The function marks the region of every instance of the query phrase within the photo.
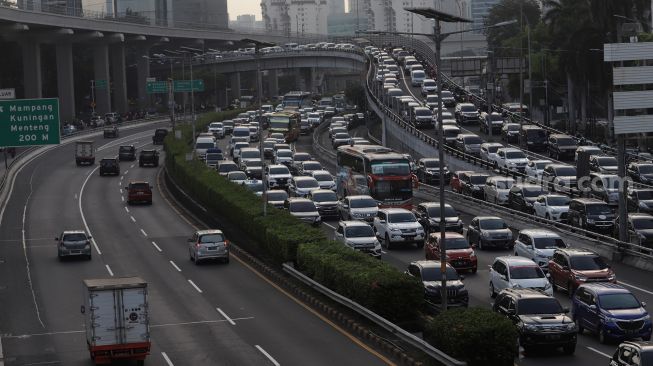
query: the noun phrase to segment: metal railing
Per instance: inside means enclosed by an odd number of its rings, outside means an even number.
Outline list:
[[[400,338],[404,342],[422,351],[444,365],[449,366],[465,366],[466,362],[457,360],[431,345],[422,339],[410,333],[379,315],[354,301],[333,291],[298,271],[291,264],[283,264],[283,270],[290,275],[313,289],[318,291],[332,300],[350,309],[363,316],[385,330]]]

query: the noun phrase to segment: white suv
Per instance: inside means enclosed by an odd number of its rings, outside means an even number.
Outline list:
[[[337,227],[334,240],[338,241],[351,248],[368,254],[376,258],[381,259],[381,246],[375,235],[374,230],[367,224],[363,222],[355,220],[349,221],[340,221]]]
[[[387,249],[392,249],[395,243],[416,243],[418,248],[422,248],[424,244],[425,234],[424,229],[412,212],[401,208],[389,208],[379,210],[373,224],[377,236],[382,242]]]
[[[531,288],[543,292],[549,296],[553,296],[553,288],[547,276],[535,263],[525,258],[506,256],[496,257],[490,269],[490,274],[489,293],[493,299],[498,293],[507,288]]]
[[[229,242],[225,237],[221,230],[201,230],[195,232],[192,237],[188,241],[190,260],[197,264],[202,260],[215,259],[220,259],[225,263],[229,263]]]
[[[561,237],[556,233],[548,230],[540,229],[526,229],[520,231],[514,245],[515,256],[521,256],[530,259],[540,266],[544,271],[548,271],[548,263],[556,249],[567,248],[567,246]]]
[[[292,178],[292,176],[287,166],[280,164],[274,165],[267,165],[265,168],[265,182],[269,189],[278,188],[283,188],[287,187],[289,183]]]
[[[213,122],[209,124],[208,128],[208,132],[212,133],[216,138],[224,138],[225,136],[224,126],[222,122]]]
[[[539,196],[533,204],[534,215],[555,221],[559,221],[566,220],[569,209],[569,205],[571,200],[569,196],[558,194],[552,194]]]
[[[514,179],[510,177],[500,176],[491,176],[486,179],[485,187],[483,187],[484,191],[484,197],[485,201],[491,202],[495,204],[502,204],[500,205],[508,204],[508,196],[510,189],[514,183]]]
[[[504,168],[509,170],[516,171],[524,172],[525,168],[528,163],[528,159],[522,150],[515,148],[502,148],[497,150],[497,163],[498,167]]]

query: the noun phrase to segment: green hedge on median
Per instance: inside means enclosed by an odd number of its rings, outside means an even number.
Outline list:
[[[435,347],[455,358],[467,362],[469,366],[512,366],[518,351],[517,343],[518,333],[511,321],[500,315],[488,309],[478,308],[470,308],[466,309],[453,309],[439,314],[426,324],[424,332],[424,339]]]

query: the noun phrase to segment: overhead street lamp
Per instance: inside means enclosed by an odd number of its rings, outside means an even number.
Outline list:
[[[262,111],[262,80],[260,60],[261,55],[260,50],[262,48],[275,46],[275,44],[246,38],[239,41],[245,43],[254,45],[257,70],[257,93],[258,113],[257,111],[259,126],[258,125],[259,133],[259,149],[262,166],[261,172],[261,176],[263,191],[262,195],[263,201],[263,216],[267,216],[267,192],[266,183],[264,179],[265,175],[265,171],[263,163],[265,161],[263,144],[263,134]]]

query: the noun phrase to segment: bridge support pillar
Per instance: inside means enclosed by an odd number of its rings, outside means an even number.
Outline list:
[[[149,59],[143,56],[149,56],[150,46],[144,44],[140,45],[136,48],[137,78],[138,102],[139,108],[145,108],[149,106],[149,98],[147,92],[146,85],[147,79],[150,75],[150,68]]]
[[[270,69],[272,70],[268,70],[268,78],[269,94],[268,98],[271,99],[276,96],[278,96],[279,89],[278,82],[278,73],[276,69]]]
[[[26,41],[21,44],[22,52],[23,69],[24,97],[27,98],[42,98],[42,77],[40,44],[36,42],[32,42]]]
[[[75,102],[74,79],[72,43],[61,43],[56,45],[57,84],[60,106],[60,118],[62,122],[72,122],[76,113]]]
[[[114,110],[123,113],[128,111],[127,89],[125,59],[125,51],[124,44],[119,44],[111,45],[111,67],[112,79],[113,101]]]
[[[230,76],[230,80],[229,84],[230,84],[231,92],[230,99],[231,97],[230,103],[235,99],[239,99],[241,96],[241,81],[240,72],[235,72],[237,73],[232,73]]]
[[[108,44],[101,44],[94,47],[94,69],[95,91],[96,113],[102,116],[106,113],[111,112],[110,78],[109,65],[109,59]]]

